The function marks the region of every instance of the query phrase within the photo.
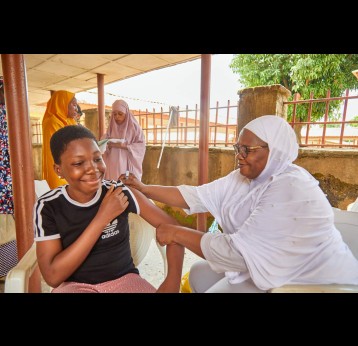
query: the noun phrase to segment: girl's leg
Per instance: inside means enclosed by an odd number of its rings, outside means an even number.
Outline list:
[[[156,293],[156,288],[137,274],[131,273],[117,279],[98,284],[93,285],[84,283],[68,282],[63,283],[58,287],[52,290],[52,293]]]
[[[137,274],[131,273],[118,278],[119,279],[109,281],[96,285],[96,287],[100,293],[155,293],[157,289],[139,275]]]
[[[98,290],[96,289],[96,285],[86,284],[87,283],[68,282],[64,282],[59,286],[51,291],[51,293],[98,293]]]

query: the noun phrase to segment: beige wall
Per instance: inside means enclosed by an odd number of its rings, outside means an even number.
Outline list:
[[[358,151],[351,150],[323,149],[319,150],[307,149],[299,149],[299,155],[295,163],[306,169],[319,180],[321,188],[326,194],[332,206],[344,209],[358,197]],[[143,165],[143,174],[142,181],[147,184],[176,185],[183,184],[196,185],[198,180],[198,148],[179,148],[165,147],[159,170],[156,168],[161,147],[157,146],[148,146]],[[210,148],[209,153],[209,182],[226,175],[235,168],[233,149],[229,148],[222,149],[216,148]]]
[[[32,144],[33,166],[34,164],[34,179],[37,180],[41,180],[42,178],[42,144]]]
[[[320,173],[327,175],[329,174],[334,176],[344,183],[358,185],[358,151],[350,149],[341,150],[333,149],[300,149],[300,153],[298,158],[295,163],[307,169],[311,174]]]
[[[305,168],[319,180],[321,187],[326,194],[332,206],[344,209],[358,197],[358,151],[350,150],[324,149],[316,150],[304,148],[299,150],[299,156],[295,163]],[[143,164],[143,182],[147,184],[176,185],[185,184],[192,185],[196,185],[198,180],[198,148],[191,148],[165,147],[162,157],[159,169],[157,169],[157,165],[161,150],[161,146],[147,146],[146,153]],[[234,151],[230,148],[209,148],[209,181],[212,181],[227,174],[235,168],[234,157]],[[33,144],[33,158],[35,174],[35,179],[41,179],[41,145]]]
[[[346,149],[347,150],[327,149],[301,149],[299,156],[295,163],[308,170],[315,178],[319,180],[321,188],[327,195],[327,197],[332,206],[344,209],[358,197],[358,151]]]
[[[161,146],[147,146],[146,153],[143,164],[143,174],[142,181],[146,183],[166,185],[176,185],[181,184],[196,185],[198,180],[198,148],[188,147],[166,147],[163,153],[159,169],[157,169],[158,160],[160,155]],[[233,150],[228,148],[223,149],[209,148],[209,180],[211,181],[228,173],[234,168],[234,158]]]

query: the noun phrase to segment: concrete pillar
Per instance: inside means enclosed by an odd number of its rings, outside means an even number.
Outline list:
[[[98,127],[99,125],[97,138],[98,140],[102,137],[106,130],[105,125],[105,110],[104,89],[104,75],[102,74],[97,73],[97,78],[98,98]]]
[[[200,107],[200,125],[199,146],[198,185],[208,183],[208,178],[209,144],[209,132],[210,110],[210,89],[211,67],[211,54],[202,54],[201,61],[201,84]],[[207,222],[207,217],[205,213],[198,213],[197,230],[205,232],[207,229],[206,220]]]
[[[23,54],[1,54],[1,59],[5,90],[9,140],[9,151],[11,159],[11,168],[13,196],[15,215],[16,235],[18,259],[21,259],[32,245],[34,241],[33,218],[32,216],[35,197],[33,163],[31,152],[30,123],[28,103],[26,69]],[[29,281],[29,293],[40,292],[40,271],[36,269]]]
[[[96,137],[97,138],[99,138],[99,129],[98,114],[98,110],[99,109],[95,108],[94,109],[90,109],[84,110],[85,118],[85,127],[92,131]],[[110,110],[105,110],[105,128],[104,126],[105,131],[107,130],[109,121],[110,114]]]
[[[287,120],[287,106],[282,103],[286,101],[291,94],[291,92],[281,85],[277,84],[278,85],[262,86],[242,89],[238,91],[239,99],[238,126],[238,134],[247,123],[256,118],[265,115],[277,115]]]

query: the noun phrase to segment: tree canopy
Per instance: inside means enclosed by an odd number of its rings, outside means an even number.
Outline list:
[[[358,121],[358,116],[356,116],[352,118],[352,120],[357,121]],[[350,126],[354,127],[358,127],[358,124],[354,123],[356,124],[351,124]]]
[[[358,89],[358,79],[351,73],[358,68],[358,54],[236,54],[233,59],[230,66],[234,73],[239,74],[239,82],[245,87],[252,87],[265,85],[280,84],[287,88],[293,94],[298,92],[301,96],[301,99],[309,99],[311,91],[315,98],[322,98],[326,97],[327,90],[331,90],[331,97],[340,97],[344,93],[345,89]],[[324,113],[325,103],[313,103],[312,118],[315,120],[321,118]],[[297,108],[297,114],[301,120],[306,119],[307,109],[307,105],[303,105]],[[335,110],[340,106],[340,102],[330,103],[330,114],[334,115]]]

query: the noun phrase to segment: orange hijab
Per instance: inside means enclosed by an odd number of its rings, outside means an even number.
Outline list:
[[[42,123],[43,142],[42,161],[42,179],[46,179],[51,189],[67,183],[65,179],[60,179],[54,171],[54,162],[50,148],[50,140],[53,134],[58,130],[68,125],[76,125],[75,119],[67,117],[69,104],[75,96],[75,94],[64,90],[61,90],[54,92],[47,104],[47,106]]]

